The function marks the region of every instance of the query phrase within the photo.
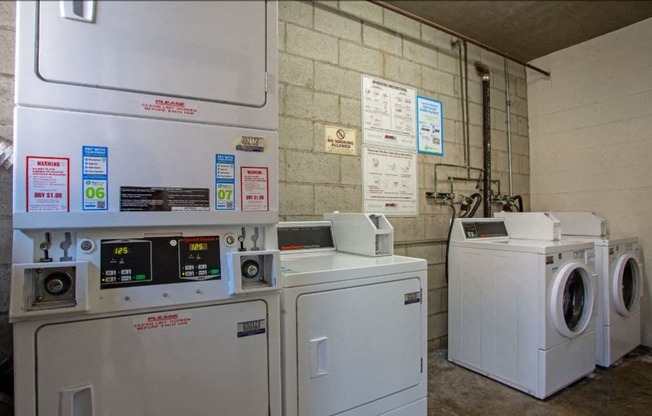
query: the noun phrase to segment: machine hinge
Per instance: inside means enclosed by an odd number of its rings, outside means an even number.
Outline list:
[[[423,358],[421,358],[420,361],[420,368],[422,374],[423,372]]]
[[[269,92],[268,91],[268,73],[265,73],[265,93]]]

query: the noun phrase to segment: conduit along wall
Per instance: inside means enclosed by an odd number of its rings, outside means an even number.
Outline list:
[[[484,203],[483,206],[483,217],[491,217],[491,126],[490,103],[490,73],[488,67],[476,61],[475,65],[477,73],[482,79],[483,111],[483,185],[482,194]]]

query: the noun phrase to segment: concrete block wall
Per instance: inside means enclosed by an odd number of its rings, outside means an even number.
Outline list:
[[[645,283],[642,314],[643,324],[643,342],[652,346],[652,272],[652,218],[649,213],[652,196],[652,48],[649,41],[652,36],[652,18],[536,60],[533,64],[552,71],[549,80],[528,71],[528,98],[530,121],[531,155],[531,200],[533,210],[594,211],[608,220],[608,231],[612,234],[638,236],[641,242],[647,276]]]
[[[12,172],[0,167],[0,351],[7,351],[11,341],[11,331],[8,322],[9,283],[11,272],[12,233]],[[13,116],[15,33],[15,2],[0,2],[0,137],[9,140],[13,140]]]
[[[360,212],[362,208],[362,177],[360,156],[341,156],[324,153],[323,130],[325,125],[349,126],[358,130],[358,155],[361,141],[361,74],[395,81],[417,89],[417,94],[443,101],[444,127],[444,156],[418,155],[418,179],[419,217],[393,217],[389,219],[395,230],[395,254],[424,258],[428,261],[429,305],[428,339],[430,349],[447,345],[447,287],[444,275],[445,245],[450,215],[450,210],[425,199],[425,192],[434,190],[434,165],[440,163],[464,165],[458,49],[452,47],[453,37],[366,1],[280,1],[279,6],[279,76],[280,206],[281,220],[320,220],[325,211]],[[504,60],[495,55],[469,45],[470,147],[471,166],[482,168],[482,97],[481,80],[476,74],[474,62],[479,61],[491,68],[492,159],[493,167],[492,177],[501,181],[502,194],[508,191]],[[514,193],[523,195],[527,207],[529,203],[529,151],[526,78],[523,66],[511,63],[508,67],[512,109],[512,124]],[[438,167],[438,191],[449,191],[447,176],[466,176],[466,169]],[[468,195],[476,191],[474,182],[455,182],[455,193]]]

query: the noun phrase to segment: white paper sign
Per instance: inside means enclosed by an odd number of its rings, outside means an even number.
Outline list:
[[[400,84],[363,75],[362,82],[363,138],[364,145],[381,146],[389,146],[409,150],[416,150],[416,90]]]
[[[269,196],[268,171],[268,167],[241,167],[241,211],[245,212],[260,211],[269,211]]]
[[[388,216],[418,216],[417,191],[417,162],[416,153],[384,148],[365,147],[363,148],[364,178],[364,196],[364,211],[382,213]]]
[[[27,156],[27,182],[26,186],[27,200],[27,204],[26,211],[31,212],[69,212],[69,158],[64,158]]]
[[[443,122],[442,103],[439,101],[419,96],[417,99],[417,117],[418,139],[418,149],[419,153],[423,153],[443,156]]]

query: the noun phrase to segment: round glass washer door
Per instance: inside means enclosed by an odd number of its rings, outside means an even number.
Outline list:
[[[590,321],[593,313],[595,284],[591,274],[585,266],[576,262],[572,262],[565,265],[560,269],[555,278],[551,294],[551,303],[552,321],[555,328],[562,336],[573,338],[583,333]]]
[[[633,256],[626,254],[618,258],[612,280],[611,297],[617,312],[621,315],[626,317],[629,316],[639,308],[641,293],[642,279],[642,275],[639,264]]]

